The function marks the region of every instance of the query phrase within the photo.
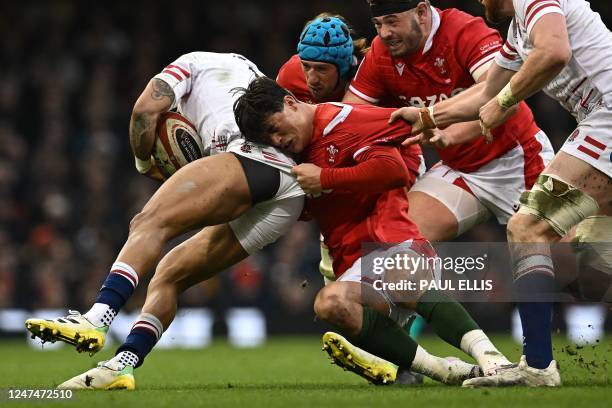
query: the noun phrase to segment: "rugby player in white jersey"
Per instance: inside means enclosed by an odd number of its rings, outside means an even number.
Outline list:
[[[78,351],[96,352],[102,348],[108,329],[117,313],[132,294],[140,279],[153,268],[165,244],[171,239],[189,231],[204,228],[168,253],[158,264],[149,286],[144,306],[125,342],[120,346],[115,357],[61,384],[61,388],[113,389],[118,388],[134,389],[133,369],[141,364],[175,316],[178,295],[191,286],[208,278],[256,252],[288,231],[301,213],[303,205],[303,192],[290,172],[294,161],[275,148],[243,142],[234,118],[232,89],[247,86],[255,78],[262,75],[255,65],[240,55],[194,52],[180,57],[149,82],[134,106],[130,126],[130,140],[139,172],[159,179],[159,172],[150,162],[157,120],[160,114],[175,108],[195,125],[207,155],[180,169],[164,183],[130,224],[129,235],[91,309],[83,315],[73,311],[69,316],[52,320],[30,319],[25,324],[31,333],[45,341],[59,340],[75,345]]]
[[[612,34],[586,0],[479,0],[485,6],[487,18],[494,21],[512,17],[506,42],[495,58],[496,63],[489,70],[486,83],[476,86],[462,94],[427,109],[404,108],[394,113],[392,120],[402,117],[416,126],[416,131],[479,118],[485,135],[512,115],[516,104],[541,90],[556,100],[577,119],[578,126],[543,172],[532,189],[522,196],[520,211],[508,222],[508,236],[515,261],[514,268],[515,285],[525,300],[531,300],[521,315],[524,339],[524,355],[518,365],[499,369],[494,375],[467,381],[466,386],[499,386],[504,385],[559,386],[561,381],[557,366],[552,358],[551,329],[552,304],[546,301],[534,302],[537,297],[554,291],[554,271],[548,243],[557,241],[576,225],[576,241],[594,244],[581,246],[577,254],[582,267],[589,267],[608,274],[612,273],[612,181]],[[609,287],[602,287],[602,297],[609,301],[612,294]]]

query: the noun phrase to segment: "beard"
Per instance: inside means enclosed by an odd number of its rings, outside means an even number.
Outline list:
[[[506,16],[502,13],[501,6],[502,0],[483,0],[483,4],[485,7],[485,16],[488,21],[495,24],[499,23],[505,20]]]
[[[404,57],[413,54],[418,51],[421,45],[424,36],[422,28],[415,17],[411,22],[410,32],[401,38],[401,42],[402,46],[396,49],[390,49],[390,52],[393,58]]]

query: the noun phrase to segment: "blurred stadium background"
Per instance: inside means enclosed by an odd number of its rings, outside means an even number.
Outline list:
[[[279,67],[293,54],[303,23],[324,10],[343,14],[361,34],[371,39],[374,34],[365,5],[356,0],[270,1],[226,0],[218,3],[184,0],[179,3],[122,1],[21,1],[0,4],[0,160],[0,339],[25,338],[22,321],[34,311],[52,316],[65,314],[66,307],[87,310],[127,234],[128,223],[157,188],[155,183],[136,173],[129,147],[127,132],[132,104],[151,77],[179,55],[194,50],[241,53],[253,61],[269,76],[274,77]],[[291,233],[273,246],[217,277],[188,291],[181,299],[181,312],[164,341],[178,346],[198,347],[206,344],[213,335],[229,336],[235,345],[257,345],[269,335],[319,333],[323,326],[313,321],[312,300],[323,282],[318,273],[319,252],[316,225],[298,223]],[[588,305],[581,309],[560,305],[555,324],[561,332],[572,332],[576,341],[601,337],[607,311],[602,305]],[[552,101],[540,95],[529,101],[540,124],[558,149],[575,126],[573,119]],[[487,329],[506,333],[512,326],[512,304],[469,304],[477,320]],[[147,285],[144,279],[112,333],[121,338],[127,333],[133,316],[143,303]],[[464,235],[462,241],[505,241],[504,228],[490,222]],[[434,6],[445,7],[453,6],[475,14],[483,14],[477,0],[449,1],[433,0]],[[608,1],[596,0],[591,4],[612,27],[612,5]],[[570,320],[583,326],[568,326],[565,317],[572,313],[588,313]],[[428,151],[428,162],[435,160],[435,155]]]

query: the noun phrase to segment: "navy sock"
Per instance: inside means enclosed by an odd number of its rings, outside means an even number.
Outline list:
[[[116,314],[120,310],[133,293],[138,283],[138,276],[132,267],[124,263],[117,262],[113,264],[110,274],[107,277],[96,299],[96,303],[100,303],[105,304],[112,308]]]
[[[552,351],[551,325],[553,304],[549,302],[526,302],[518,304],[518,308],[521,319],[523,334],[523,353],[526,357],[528,366],[541,369],[548,367],[553,358]]]
[[[145,358],[153,348],[163,333],[163,326],[159,320],[151,314],[143,313],[139,317],[134,325],[125,341],[116,351],[116,355],[124,351],[130,351],[138,356],[138,362],[135,367],[136,368],[142,365]]]
[[[526,357],[529,366],[540,369],[548,367],[553,358],[552,347],[552,320],[553,304],[552,299],[554,295],[554,280],[551,275],[538,273],[531,273],[523,276],[515,282],[515,288],[519,297],[522,301],[518,303],[518,309],[521,320],[523,335],[523,353]]]

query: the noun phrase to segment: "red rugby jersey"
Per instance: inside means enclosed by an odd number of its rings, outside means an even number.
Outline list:
[[[456,9],[439,10],[432,8],[432,32],[423,49],[411,55],[400,58],[393,58],[378,35],[362,62],[349,88],[354,94],[371,103],[377,103],[382,100],[394,97],[396,106],[431,106],[440,101],[447,99],[468,88],[475,83],[474,77],[480,73],[482,67],[493,60],[496,53],[504,44],[498,32],[488,27],[482,18],[472,16]],[[494,142],[488,145],[482,137],[469,143],[438,150],[440,157],[451,167],[459,171],[470,172],[501,156],[519,144],[523,145],[532,140],[539,129],[528,106],[522,102],[516,115],[499,127],[493,130]]]
[[[412,239],[423,239],[416,226],[408,217],[408,201],[403,187],[375,193],[361,193],[342,191],[332,191],[307,200],[305,211],[306,217],[316,219],[333,259],[333,267],[337,277],[345,272],[362,254],[361,245],[368,242],[397,243]],[[371,147],[383,145],[398,146],[410,132],[411,127],[400,121],[388,126],[388,117],[394,108],[381,108],[368,105],[333,104],[319,104],[315,114],[313,136],[311,143],[302,154],[302,161],[309,162],[323,168],[334,168],[353,167],[367,156],[367,152]]]
[[[296,97],[300,101],[312,104],[317,102],[313,100],[313,97],[307,85],[304,73],[302,68],[300,56],[296,54],[291,57],[280,69],[276,80],[279,85],[292,92]],[[421,159],[422,151],[420,145],[413,145],[411,146],[404,146],[400,147],[400,152],[409,171],[410,177],[410,183],[408,187],[412,186],[420,174]],[[344,89],[338,94],[333,96],[327,101],[320,102],[337,102],[341,101],[344,95]]]

